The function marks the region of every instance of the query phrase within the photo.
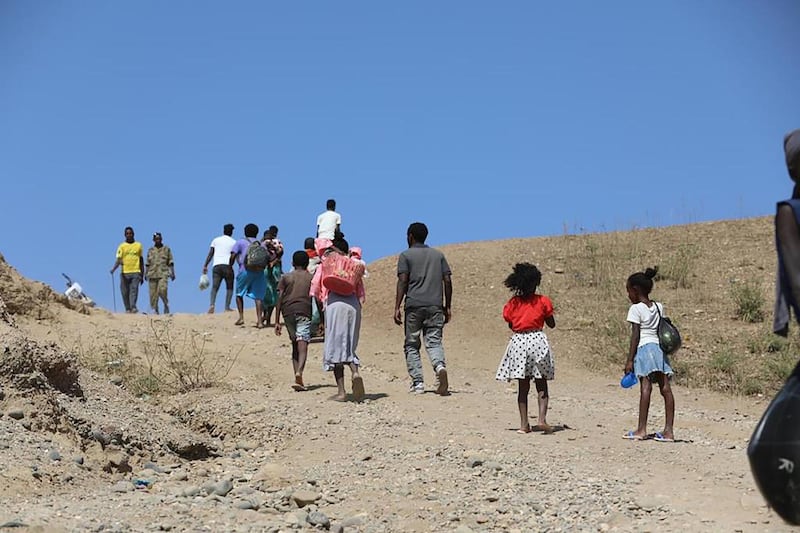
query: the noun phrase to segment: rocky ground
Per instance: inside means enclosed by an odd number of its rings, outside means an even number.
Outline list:
[[[363,403],[330,401],[335,389],[332,376],[321,371],[321,344],[312,344],[306,380],[308,392],[292,391],[288,339],[249,326],[255,314],[248,308],[248,327],[235,327],[232,314],[172,316],[172,329],[203,332],[223,354],[244,347],[227,378],[221,385],[177,394],[135,397],[129,383],[112,372],[93,372],[71,348],[77,339],[125,338],[133,345],[146,339],[153,317],[116,315],[98,309],[83,315],[57,301],[42,304],[48,313],[0,312],[0,486],[0,531],[285,531],[318,529],[352,532],[437,531],[477,532],[488,531],[789,531],[788,527],[764,505],[750,474],[744,450],[767,398],[736,398],[677,386],[676,443],[626,441],[619,437],[636,422],[638,390],[620,388],[618,375],[590,372],[581,363],[587,342],[568,327],[549,334],[557,356],[557,379],[552,383],[550,421],[558,430],[553,434],[519,434],[515,387],[492,380],[508,336],[494,309],[471,312],[469,294],[457,291],[460,304],[444,333],[452,393],[444,397],[434,394],[430,366],[426,366],[427,393],[409,394],[402,352],[402,331],[391,322],[391,287],[380,289],[391,277],[389,267],[372,266],[360,348],[367,396]],[[664,410],[656,395],[651,412],[651,432],[660,429]]]

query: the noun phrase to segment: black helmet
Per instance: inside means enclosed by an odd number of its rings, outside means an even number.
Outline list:
[[[761,492],[767,502],[785,521],[796,525],[800,524],[800,364],[799,362],[785,384],[772,401],[763,415],[752,436],[747,451],[752,473]]]

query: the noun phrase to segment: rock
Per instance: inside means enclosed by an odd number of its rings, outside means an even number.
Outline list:
[[[192,486],[185,489],[180,493],[181,496],[186,497],[194,497],[198,495],[202,492],[201,488],[196,486]]]
[[[284,515],[284,519],[286,523],[299,528],[303,526],[307,521],[307,514],[303,511],[292,511],[288,512]]]
[[[307,522],[315,526],[323,527],[325,529],[329,529],[330,525],[330,520],[324,513],[317,511],[313,511],[308,514],[307,518]]]
[[[104,463],[102,467],[103,470],[109,473],[119,472],[124,473],[130,472],[132,470],[129,464],[129,458],[127,454],[121,451],[115,452],[106,452],[104,459]]]
[[[291,500],[295,502],[301,508],[314,502],[320,499],[321,495],[318,493],[311,491],[302,489],[294,492],[291,496]]]
[[[167,471],[153,462],[145,462],[142,467],[142,468],[146,470],[150,470],[159,473],[164,473]]]
[[[361,515],[357,515],[355,516],[349,517],[342,521],[342,526],[346,528],[351,528],[360,526],[364,524],[364,517]]]
[[[130,482],[126,481],[119,481],[111,488],[112,492],[122,493],[126,493],[131,491],[135,488]]]
[[[483,465],[486,469],[495,471],[499,471],[503,469],[502,465],[498,462],[494,461],[488,461],[483,464]]]
[[[48,454],[48,459],[51,461],[59,461],[63,458],[62,457],[58,450],[50,450]]]
[[[20,420],[24,418],[24,412],[22,408],[18,407],[13,407],[6,411],[6,416],[16,420]]]
[[[467,463],[466,463],[468,467],[473,468],[480,466],[484,463],[483,459],[476,457],[471,457],[467,459]]]
[[[279,481],[289,481],[291,477],[284,466],[272,463],[269,463],[262,466],[252,478],[253,481],[264,481],[272,483]]]
[[[114,385],[118,386],[122,386],[124,379],[120,376],[112,376],[109,381]]]
[[[344,526],[340,524],[332,524],[329,530],[333,533],[344,533]]]
[[[235,444],[235,449],[239,450],[250,451],[257,449],[260,446],[258,442],[252,441],[242,441]]]
[[[246,510],[258,510],[259,506],[254,502],[250,500],[242,499],[244,500],[239,500],[235,502],[234,506],[239,509]]]
[[[225,497],[233,488],[233,483],[229,480],[225,479],[211,485],[210,495],[211,494]]]
[[[16,519],[12,520],[0,524],[0,529],[13,528],[27,528],[28,524],[25,523],[20,520]]]
[[[78,465],[83,465],[84,463],[84,457],[82,456],[76,456],[72,458],[72,460],[73,462]]]

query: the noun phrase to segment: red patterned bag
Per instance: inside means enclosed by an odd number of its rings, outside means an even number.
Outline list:
[[[322,283],[329,291],[346,296],[354,293],[358,284],[362,279],[365,269],[364,265],[360,262],[335,252],[326,254],[318,268],[322,268]]]

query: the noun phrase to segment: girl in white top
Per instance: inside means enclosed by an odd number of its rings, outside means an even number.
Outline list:
[[[636,431],[627,431],[622,437],[631,440],[642,440],[648,438],[661,442],[673,442],[674,400],[670,382],[673,372],[667,357],[660,348],[657,332],[658,323],[663,312],[663,305],[649,299],[657,269],[648,267],[644,272],[633,273],[628,279],[626,285],[627,294],[631,303],[626,320],[631,323],[631,337],[625,372],[634,371],[640,383],[640,394],[638,424]],[[664,429],[651,435],[647,435],[647,422],[653,383],[657,383],[665,403],[666,419]]]

